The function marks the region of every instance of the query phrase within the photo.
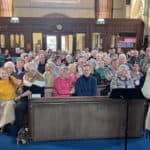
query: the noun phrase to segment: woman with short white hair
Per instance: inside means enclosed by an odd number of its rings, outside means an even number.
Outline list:
[[[4,68],[6,68],[9,74],[9,75],[13,75],[16,71],[15,69],[15,65],[12,61],[8,61],[4,63]]]
[[[112,78],[110,85],[110,89],[113,90],[111,89],[122,88],[135,88],[135,86],[132,78],[131,77],[129,67],[126,65],[120,65],[117,72],[117,76]]]

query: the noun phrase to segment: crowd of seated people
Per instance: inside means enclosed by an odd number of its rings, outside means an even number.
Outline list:
[[[66,66],[69,70],[68,74],[69,74],[73,77],[74,75],[74,83],[82,74],[83,76],[83,66],[87,64],[91,65],[91,75],[95,77],[98,85],[101,84],[105,84],[110,85],[113,78],[118,76],[118,72],[120,64],[121,65],[125,65],[129,68],[128,73],[129,75],[133,80],[135,87],[139,87],[142,83],[142,79],[143,79],[148,68],[150,63],[150,48],[147,48],[146,52],[144,53],[139,53],[139,51],[135,50],[131,50],[126,53],[121,52],[117,53],[115,49],[111,49],[107,52],[100,51],[96,50],[95,49],[90,52],[88,48],[88,50],[77,51],[78,53],[74,56],[71,55],[60,51],[59,53],[51,51],[52,50],[43,51],[45,50],[39,50],[37,54],[32,55],[34,54],[31,52],[27,53],[23,52],[19,55],[21,56],[15,59],[17,60],[14,63],[13,59],[4,59],[6,60],[2,66],[3,66],[7,69],[9,73],[17,78],[22,80],[24,75],[24,65],[29,62],[33,62],[37,65],[37,69],[43,76],[46,83],[46,87],[50,87],[52,90],[54,86],[54,82],[55,78],[61,74],[61,70],[62,66]],[[8,50],[6,50],[7,56],[5,55],[7,58],[9,53],[9,58],[12,58]],[[74,72],[73,69],[70,69],[74,67]],[[73,70],[74,73],[72,73]]]
[[[38,50],[37,54],[22,52],[18,58],[14,62],[10,55],[8,60],[8,51],[7,54],[7,58],[1,66],[7,70],[9,76],[13,76],[17,79],[22,80],[22,89],[18,94],[16,89],[17,96],[10,99],[15,99],[16,103],[14,108],[16,121],[14,122],[18,129],[23,125],[23,120],[24,116],[28,109],[27,106],[29,97],[33,94],[41,94],[42,98],[44,95],[44,88],[47,87],[51,88],[50,92],[51,92],[50,96],[97,96],[97,88],[99,84],[107,84],[107,91],[104,95],[108,95],[112,89],[117,88],[141,88],[143,83],[146,72],[150,65],[150,48],[147,48],[145,52],[140,53],[136,50],[132,50],[126,53],[122,52],[117,53],[116,50],[112,49],[107,52],[100,51],[95,49],[90,52],[88,48],[88,50],[77,51],[77,54],[74,56],[65,52],[54,52],[51,50]],[[0,101],[3,99],[0,97]],[[1,115],[0,120],[1,122]]]

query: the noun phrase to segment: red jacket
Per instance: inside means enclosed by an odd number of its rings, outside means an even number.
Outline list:
[[[71,77],[69,77],[66,79],[63,78],[59,76],[57,78],[56,76],[54,83],[53,96],[67,96],[65,97],[71,96],[71,92],[70,94],[72,87],[72,82],[73,82]]]

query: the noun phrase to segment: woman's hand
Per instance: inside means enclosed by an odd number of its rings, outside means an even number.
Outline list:
[[[21,99],[21,95],[20,95],[16,97],[15,97],[14,101],[17,101]]]

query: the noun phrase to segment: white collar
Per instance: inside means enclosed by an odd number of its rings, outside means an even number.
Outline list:
[[[31,87],[32,85],[36,85],[40,87],[44,87],[45,85],[45,81],[39,81],[37,80],[32,82],[28,81],[25,79],[23,79],[23,84],[26,86]]]

